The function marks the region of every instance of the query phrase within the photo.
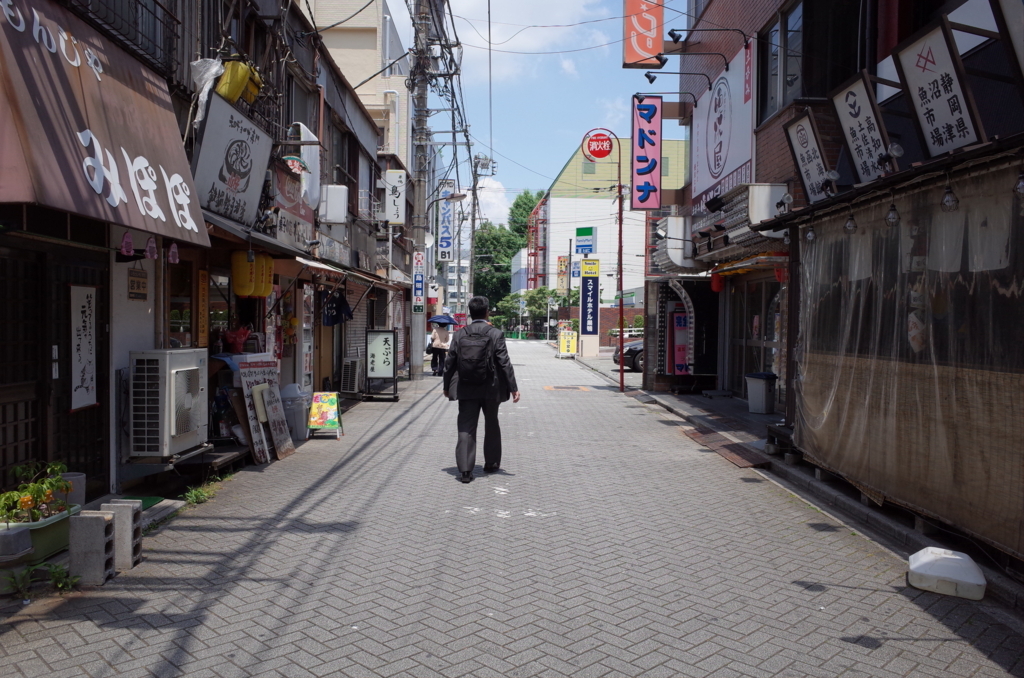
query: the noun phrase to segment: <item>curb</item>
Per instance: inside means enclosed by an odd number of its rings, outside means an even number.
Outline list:
[[[910,551],[915,552],[929,546],[947,548],[946,546],[898,522],[846,495],[829,483],[817,480],[811,472],[766,455],[771,462],[766,471],[807,494],[812,495],[837,511],[850,520],[868,527]],[[987,580],[986,598],[1001,603],[1017,613],[1024,613],[1024,586],[1007,576],[978,562]],[[706,421],[658,395],[642,392],[663,408],[691,424],[703,426],[722,433]]]

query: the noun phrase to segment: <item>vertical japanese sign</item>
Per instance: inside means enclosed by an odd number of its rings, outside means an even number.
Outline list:
[[[385,177],[384,219],[393,224],[403,225],[406,221],[406,190],[407,178],[405,170],[387,170]]]
[[[437,261],[452,261],[454,257],[454,207],[452,203],[442,199],[438,201],[439,207],[437,226]],[[455,180],[448,179],[440,182],[438,194],[441,198],[445,198],[455,193]]]
[[[841,127],[843,131],[850,157],[858,175],[860,182],[868,182],[880,176],[882,170],[877,160],[880,155],[886,152],[888,145],[888,138],[874,98],[873,88],[868,83],[866,73],[862,72],[832,93],[831,98]]]
[[[257,229],[282,243],[302,251],[307,249],[307,243],[313,239],[313,225],[314,217],[313,210],[303,199],[301,177],[292,172],[286,165],[275,164],[272,176],[275,193],[275,206],[280,209],[276,220],[268,219]]]
[[[70,378],[72,391],[71,396],[71,410],[73,411],[97,404],[96,356],[96,335],[97,291],[95,287],[70,286],[71,324],[71,355]]]
[[[581,286],[580,325],[581,335],[597,335],[599,330],[599,313],[600,291],[599,271],[600,261],[595,259],[584,259],[581,264],[582,282]]]
[[[202,348],[208,347],[209,331],[209,272],[201,269],[198,273],[198,279],[197,283],[198,289],[197,316],[197,339],[196,346]]]
[[[661,209],[661,171],[662,101],[661,97],[646,97],[642,103],[631,97],[633,109],[632,115],[631,172],[632,176],[631,209],[636,210]]]
[[[913,38],[894,51],[894,60],[908,100],[912,104],[922,137],[922,143],[931,157],[986,139],[977,112],[966,91],[963,67],[948,24],[944,21],[919,37]]]
[[[812,115],[809,109],[786,124],[785,128],[788,141],[809,202],[813,204],[827,197],[824,188],[825,182],[829,181],[826,174],[829,170],[822,152],[816,126]]]
[[[424,313],[425,303],[425,286],[424,282],[425,272],[425,254],[422,252],[414,252],[413,257],[413,290],[412,313]]]
[[[396,334],[394,330],[368,330],[366,334],[366,354],[367,358],[366,377],[370,379],[394,379],[396,375],[396,365],[395,350]]]
[[[568,277],[569,260],[569,256],[559,256],[557,260],[557,290],[560,295],[567,295],[569,288],[569,275]]]
[[[624,0],[623,68],[642,68],[661,67],[655,57],[663,51],[663,37],[664,9],[662,4],[646,0]]]
[[[685,312],[672,313],[673,358],[672,362],[674,375],[686,375],[691,373],[688,354],[690,329],[689,315]]]

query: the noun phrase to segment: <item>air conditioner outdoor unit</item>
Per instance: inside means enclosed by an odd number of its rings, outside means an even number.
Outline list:
[[[347,222],[348,212],[348,185],[331,185],[321,186],[321,198],[319,208],[319,221],[326,224],[339,224]]]
[[[130,457],[173,457],[206,443],[208,426],[207,407],[207,349],[172,349],[168,350],[136,351],[130,352],[129,380],[129,397]]]
[[[354,359],[345,359],[342,366],[339,391],[343,393],[350,393],[356,394],[364,392],[364,382],[365,378],[364,361],[361,357]]]

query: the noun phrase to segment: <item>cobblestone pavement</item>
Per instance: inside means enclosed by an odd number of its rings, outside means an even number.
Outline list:
[[[440,378],[408,384],[400,402],[363,403],[345,416],[346,438],[310,442],[287,460],[237,473],[214,500],[182,515],[144,540],[144,563],[100,588],[0,610],[0,676],[605,676],[1024,676],[1024,635],[1019,621],[996,606],[934,595],[905,587],[903,561],[752,471],[739,469],[680,435],[675,417],[620,394],[598,375],[569,361],[558,361],[543,343],[509,342],[524,399],[501,406],[505,445],[504,472],[461,485],[454,470],[455,406],[442,399]]]

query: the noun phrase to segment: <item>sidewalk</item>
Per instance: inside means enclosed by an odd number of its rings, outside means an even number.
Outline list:
[[[345,438],[311,440],[283,461],[245,468],[224,484],[213,500],[184,512],[143,539],[143,563],[100,587],[39,600],[26,607],[7,599],[0,603],[0,676],[234,677],[239,676],[833,676],[987,678],[1024,675],[1024,624],[999,605],[939,596],[906,587],[904,560],[749,468],[739,468],[682,434],[688,424],[658,405],[623,396],[607,379],[571,360],[558,360],[543,342],[508,342],[523,400],[502,405],[503,453],[501,473],[477,476],[468,486],[458,482],[454,461],[456,405],[442,398],[440,378],[401,383],[401,401],[366,401],[344,415]]]

